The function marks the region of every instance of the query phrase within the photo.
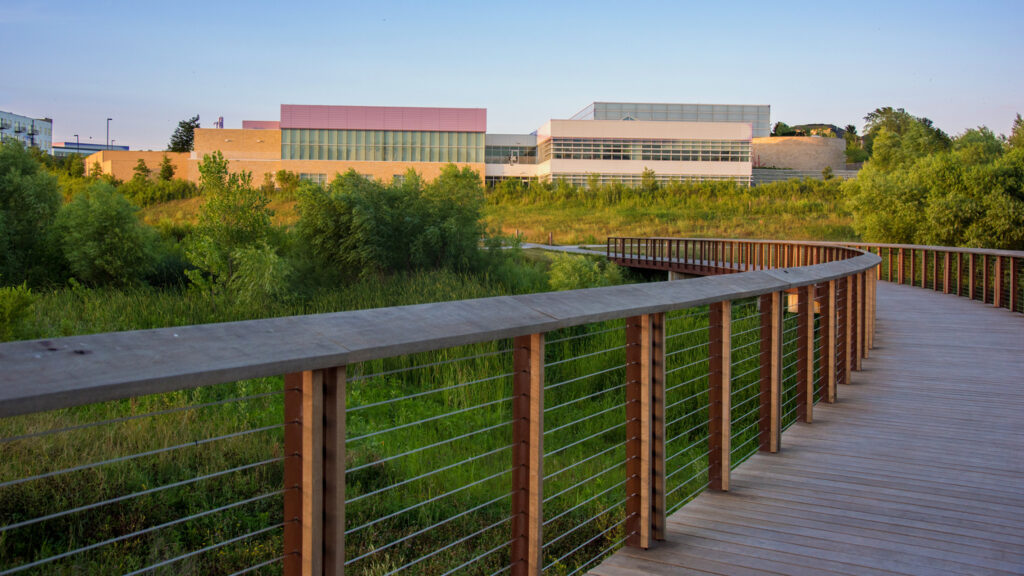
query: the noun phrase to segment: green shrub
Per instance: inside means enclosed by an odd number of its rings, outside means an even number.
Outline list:
[[[20,285],[0,287],[0,342],[23,338],[29,328],[28,321],[32,313],[36,297],[24,283]]]
[[[622,274],[620,268],[612,263],[583,256],[575,256],[564,254],[557,254],[554,259],[548,276],[552,290],[569,290],[622,284]]]
[[[58,216],[55,226],[57,241],[73,275],[80,280],[92,285],[115,284],[121,285],[139,282],[152,269],[152,246],[155,239],[155,232],[140,222],[136,214],[137,209],[110,185],[101,181],[95,183],[65,206]]]
[[[48,232],[61,206],[62,199],[57,187],[57,178],[42,168],[38,161],[18,142],[13,140],[0,145],[0,275],[7,284],[19,284],[26,281],[35,286],[51,278],[57,265],[47,243]]]

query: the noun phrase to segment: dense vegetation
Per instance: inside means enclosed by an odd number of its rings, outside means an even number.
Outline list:
[[[635,189],[618,183],[580,187],[561,182],[524,184],[507,180],[488,192],[485,214],[488,225],[507,235],[520,234],[529,241],[547,241],[549,232],[556,243],[603,243],[606,237],[619,235],[849,240],[855,239],[851,216],[843,204],[840,181],[793,180],[750,187],[729,182],[679,182],[659,183],[652,179]]]
[[[908,243],[1024,250],[1024,121],[1018,114],[1010,138],[1000,138],[984,127],[968,130],[952,139],[925,118],[917,118],[900,109],[880,109],[868,116],[871,157],[856,179],[845,183],[842,190],[854,215],[854,227],[863,240],[874,242]]]

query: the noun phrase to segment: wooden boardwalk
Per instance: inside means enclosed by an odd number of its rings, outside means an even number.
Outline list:
[[[925,574],[1024,574],[1024,317],[986,305],[922,289],[879,282],[876,345],[849,386],[842,386],[837,404],[815,406],[813,424],[796,423],[783,437],[782,451],[775,455],[759,453],[733,472],[729,493],[705,492],[668,519],[667,539],[648,550],[623,548],[590,573],[602,576],[653,574]]]

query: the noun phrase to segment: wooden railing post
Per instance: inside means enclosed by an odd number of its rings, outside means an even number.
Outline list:
[[[946,295],[951,291],[950,277],[950,266],[951,262],[950,253],[945,250],[943,258],[943,291]]]
[[[1000,256],[995,256],[993,279],[993,306],[998,308],[1002,307],[1003,270],[1002,265],[1003,258]]]
[[[1009,307],[1011,311],[1016,311],[1018,306],[1019,278],[1017,268],[1017,259],[1014,257],[1009,257],[1009,264],[1010,281],[1009,288],[1010,292],[1009,301]]]
[[[658,313],[629,318],[626,323],[627,354],[626,385],[626,475],[626,493],[630,495],[626,502],[626,531],[632,534],[625,543],[630,547],[649,548],[653,540],[664,540],[665,523],[664,426],[664,333],[665,325],[664,314]]]
[[[854,304],[855,286],[854,278],[851,274],[843,279],[846,284],[844,299],[844,332],[843,361],[844,371],[843,384],[850,384],[854,361],[853,359],[854,351],[853,347],[855,316],[855,308]]]
[[[973,300],[975,297],[975,267],[976,255],[970,252],[968,260],[968,271],[969,275],[968,284],[969,293],[968,298]]]
[[[515,576],[538,576],[542,571],[543,479],[543,399],[544,377],[544,334],[533,334],[514,338],[513,367],[513,432],[512,515],[511,573]]]
[[[783,322],[782,317],[784,292],[764,294],[760,298],[761,309],[760,352],[760,413],[759,436],[760,450],[773,453],[778,452],[781,446],[781,397]]]
[[[982,256],[983,271],[982,276],[982,295],[981,300],[984,304],[988,302],[988,289],[990,282],[990,275],[989,256],[986,254]]]
[[[850,302],[852,313],[852,329],[851,340],[852,344],[850,360],[852,370],[856,371],[860,371],[861,353],[860,339],[861,331],[861,293],[862,289],[859,274],[854,274],[850,276],[852,283],[852,289],[850,293]]]
[[[709,457],[708,461],[709,485],[710,490],[725,491],[729,490],[731,437],[731,404],[730,400],[731,384],[731,301],[724,301],[710,304],[709,335]]]
[[[345,478],[345,367],[289,374],[285,376],[286,446],[285,487],[285,520],[292,520],[298,512],[298,521],[286,526],[284,574],[299,574],[303,576],[340,575],[344,573]],[[299,449],[297,454],[288,451],[297,445]]]
[[[836,399],[836,337],[837,315],[836,290],[836,280],[831,280],[823,285],[826,300],[821,315],[821,329],[823,333],[823,352],[821,360],[823,375],[825,379],[825,390],[823,396],[823,400],[828,403],[834,403]]]
[[[899,247],[898,252],[898,284],[904,284],[904,276],[905,262],[904,249]]]
[[[814,285],[798,287],[798,307],[797,382],[797,401],[796,414],[798,419],[808,423],[812,422],[813,416],[814,370]]]

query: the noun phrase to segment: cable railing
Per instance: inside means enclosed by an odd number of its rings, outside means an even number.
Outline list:
[[[730,471],[759,452],[778,452],[782,429],[796,421],[810,422],[814,399],[829,401],[869,346],[877,256],[839,247],[810,247],[799,254],[822,259],[815,265],[784,270],[753,270],[747,255],[767,255],[774,262],[794,262],[781,244],[752,248],[705,241],[692,245],[645,243],[644,254],[693,254],[708,270],[724,255],[730,276],[287,318],[0,344],[0,574],[100,573],[305,574],[571,574],[584,572],[622,545],[645,548],[665,536],[665,518],[705,490],[728,490]]]
[[[871,244],[857,243],[852,246],[878,255],[882,260],[878,267],[878,279],[929,289],[972,299],[1024,314],[1024,251],[1017,251],[896,244]]]

